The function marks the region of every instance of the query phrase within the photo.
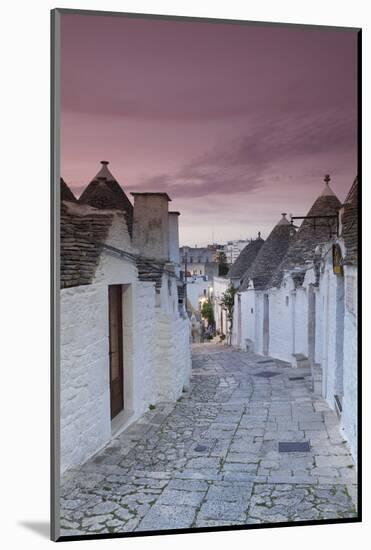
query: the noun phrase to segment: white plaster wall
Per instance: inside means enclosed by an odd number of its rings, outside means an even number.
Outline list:
[[[195,310],[198,311],[199,307],[199,298],[204,297],[204,289],[206,292],[206,298],[208,295],[208,288],[211,287],[211,282],[207,281],[199,280],[193,281],[190,279],[188,279],[187,284],[187,298]]]
[[[325,291],[324,287],[326,283],[325,279],[320,278],[320,282],[319,287],[316,291],[316,329],[315,336],[316,340],[315,353],[315,363],[322,365],[324,353],[324,340],[325,312]]]
[[[61,290],[61,339],[60,343],[61,365],[60,372],[61,384],[61,472],[72,466],[80,464],[86,460],[108,441],[111,432],[108,355],[108,327],[107,288],[101,285],[88,285]]]
[[[178,313],[178,299],[177,282],[175,277],[169,273],[164,272],[162,277],[162,281],[157,302],[157,305],[160,306],[161,311],[165,313],[169,313],[173,314]]]
[[[130,420],[132,422],[147,410],[149,405],[156,402],[157,396],[154,391],[155,383],[155,361],[153,351],[156,345],[154,329],[155,321],[155,294],[154,283],[136,282],[132,288],[132,316],[129,307],[125,312],[125,306],[123,312],[124,334],[133,333],[131,343],[124,340],[124,373],[132,372],[132,405],[125,394],[125,409],[127,402],[133,414]],[[128,387],[128,381],[124,380],[124,390]]]
[[[324,341],[323,374],[323,382],[324,390],[323,394],[332,409],[334,406],[335,383],[336,363],[336,293],[337,277],[330,271],[330,266],[326,266],[325,278],[327,279],[324,297],[325,301],[324,330],[325,336]]]
[[[255,291],[252,286],[249,289],[241,293],[241,340],[242,348],[245,349],[246,345],[246,338],[253,342],[254,351],[257,353],[262,353],[262,333],[263,329],[262,308],[262,299],[259,292]],[[260,329],[261,334],[258,333]]]
[[[238,296],[239,295],[235,294],[234,299],[233,316],[232,314],[233,320],[232,324],[231,345],[236,347],[238,344],[237,339],[238,341],[238,306],[239,308],[238,300]]]
[[[282,360],[291,362],[292,358],[293,344],[292,340],[293,336],[292,331],[293,297],[290,291],[290,285],[285,281],[278,289],[269,289],[269,355],[276,357]]]
[[[250,341],[255,342],[256,338],[255,333],[256,325],[256,321],[255,317],[256,313],[256,306],[255,293],[252,289],[241,293],[242,321],[241,325],[242,331],[242,338],[244,343],[246,339],[252,340]]]
[[[324,269],[321,274],[320,283],[319,301],[322,305],[321,312],[321,355],[318,351],[318,362],[322,364],[323,376],[323,395],[331,408],[335,409],[334,396],[338,392],[337,369],[337,357],[338,345],[343,347],[343,389],[341,423],[344,436],[348,443],[353,456],[356,460],[357,454],[357,366],[358,359],[357,350],[357,268],[349,266],[344,266],[344,329],[343,342],[339,342],[339,317],[337,313],[338,301],[337,286],[340,282],[339,277],[333,273],[331,260],[331,256],[327,255]]]
[[[308,305],[307,292],[305,288],[300,287],[296,289],[295,308],[295,334],[294,353],[299,353],[308,356]]]
[[[158,401],[176,400],[180,395],[184,386],[189,383],[191,367],[190,328],[189,321],[178,316],[173,316],[156,310],[155,331],[154,363],[155,377],[155,387]]]
[[[226,312],[217,301],[214,301],[214,312],[215,324],[216,330],[220,332],[222,334],[226,335],[227,320],[226,313]]]
[[[108,284],[123,284],[123,337],[124,359],[124,409],[132,414],[127,426],[159,400],[170,400],[178,398],[184,385],[188,384],[191,370],[190,329],[188,320],[179,315],[176,279],[164,272],[160,295],[156,293],[154,283],[138,281],[136,265],[113,252],[105,250],[101,254],[93,284],[61,290],[61,471],[85,462],[111,439],[109,367]],[[123,219],[117,215],[109,233],[108,244],[124,250],[136,251],[131,246],[126,226],[122,226]]]
[[[223,334],[227,334],[227,322],[226,313],[224,310],[223,313],[219,302],[222,296],[227,289],[229,285],[229,279],[221,277],[214,277],[213,283],[214,295],[214,313],[216,325],[216,330],[221,330],[221,323],[220,319],[222,311],[223,318]]]
[[[357,460],[357,393],[358,389],[357,370],[358,357],[357,340],[357,271],[356,267],[344,266],[345,288],[345,308],[344,331],[344,385],[343,408],[341,421],[344,431],[345,436],[349,444],[353,457]]]
[[[259,354],[263,354],[263,293],[259,291],[253,291],[255,294],[255,344],[254,349],[255,347],[255,352]]]

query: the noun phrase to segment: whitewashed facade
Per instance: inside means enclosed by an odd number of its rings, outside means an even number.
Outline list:
[[[169,251],[178,251],[177,232],[172,215],[170,231],[167,219],[158,225],[158,231],[163,237],[161,250],[156,250],[148,262],[141,254],[140,247],[134,245],[128,230],[127,217],[120,210],[100,209],[64,201],[62,221],[62,288],[60,293],[61,333],[60,351],[61,361],[61,472],[84,462],[109,442],[114,435],[129,425],[153,405],[160,401],[177,399],[189,381],[191,366],[190,339],[190,323],[178,298],[177,263],[170,262]],[[109,291],[110,285],[119,285],[122,301],[123,409],[111,419],[112,408],[110,378],[110,324]],[[151,214],[164,210],[167,218],[167,201],[163,197],[146,195],[145,203],[156,203]],[[134,219],[142,226],[141,239],[147,220],[147,214],[141,205],[138,212],[134,209]],[[79,262],[86,235],[101,242],[104,235],[104,242],[97,254],[97,244],[88,244],[83,259]],[[85,257],[89,259],[91,254],[96,255],[95,265],[85,265]],[[81,281],[73,279],[77,273]],[[169,236],[177,242],[169,242]],[[79,235],[85,235],[79,242]]]
[[[242,349],[248,349],[260,354],[272,356],[290,363],[295,367],[310,369],[313,391],[323,396],[340,417],[344,435],[354,457],[356,457],[357,427],[357,179],[354,184],[342,208],[326,181],[325,188],[310,210],[307,216],[317,216],[317,225],[322,220],[321,216],[332,216],[330,229],[322,223],[314,229],[311,217],[304,221],[272,276],[259,288],[254,287],[254,263],[235,297],[232,344]],[[341,261],[340,273],[335,273],[333,256],[334,246],[338,248]],[[336,237],[336,220],[337,216],[340,236]]]
[[[227,290],[230,283],[229,279],[222,277],[214,277],[213,283],[214,295],[214,310],[215,328],[218,334],[222,334],[226,335],[228,330],[228,325],[226,311],[222,306],[220,302],[225,291]]]

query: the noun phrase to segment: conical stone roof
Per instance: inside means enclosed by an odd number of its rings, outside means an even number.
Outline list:
[[[108,161],[101,161],[101,167],[99,171],[80,196],[79,201],[82,204],[87,204],[96,208],[107,209],[118,209],[125,212],[130,234],[132,233],[133,213],[133,206],[122,188],[108,168]]]
[[[341,237],[343,238],[345,246],[345,252],[344,263],[347,264],[358,265],[358,179],[356,177],[344,202],[341,222],[342,224],[342,228]]]
[[[320,218],[322,216],[337,215],[341,204],[329,185],[330,177],[325,175],[325,184],[322,192],[315,201],[307,214],[308,219],[304,219],[284,257],[273,275],[269,285],[277,287],[281,284],[285,271],[304,269],[307,263],[313,260],[314,250],[318,245],[328,241],[330,237],[331,230],[333,230],[336,222],[332,219]],[[317,216],[317,219],[310,219],[311,216]]]
[[[253,281],[254,289],[261,290],[267,288],[267,285],[270,280],[272,275],[284,256],[295,233],[295,228],[293,228],[286,218],[285,212],[281,219],[272,230],[270,234],[261,247],[253,263],[245,272],[240,289],[242,291],[248,289],[249,281]]]
[[[241,279],[247,269],[251,266],[263,244],[264,244],[264,240],[260,236],[260,232],[258,238],[248,243],[241,252],[229,270],[226,278],[235,279]]]
[[[67,200],[66,201],[76,202],[77,200],[73,193],[62,177],[60,179],[60,195],[61,201]]]

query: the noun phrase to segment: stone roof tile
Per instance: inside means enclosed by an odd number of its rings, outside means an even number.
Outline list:
[[[341,237],[343,238],[345,246],[345,251],[344,264],[350,264],[357,265],[358,261],[358,179],[356,178],[353,183],[351,188],[346,198],[343,206],[341,223],[342,227]]]
[[[61,201],[65,200],[67,201],[76,202],[77,200],[73,193],[67,184],[61,176],[60,181],[60,193]]]
[[[264,243],[264,240],[259,236],[257,239],[253,240],[246,245],[230,268],[228,272],[227,277],[231,279],[239,279],[243,276],[247,269],[251,266],[257,255],[261,247]]]
[[[108,167],[108,161],[101,161],[102,166],[95,177],[85,189],[79,198],[79,203],[83,204],[87,204],[96,208],[105,209],[118,209],[125,212],[130,234],[132,234],[133,214],[133,206],[129,199],[118,182],[109,170]]]
[[[60,239],[60,259],[61,263],[60,270],[60,284],[62,289],[82,285],[90,284],[94,277],[102,249],[102,244],[106,241],[113,218],[113,213],[105,214],[92,208],[86,209],[76,206],[71,212],[66,203],[62,203],[61,208]]]
[[[320,219],[304,219],[286,253],[272,276],[269,286],[280,286],[285,272],[300,268],[304,268],[308,262],[313,260],[314,252],[317,245],[325,243],[329,240],[331,231],[334,229],[334,220]],[[327,179],[324,189],[313,204],[306,216],[320,216],[337,215],[341,204],[339,200],[329,186]]]
[[[253,281],[254,288],[258,290],[262,290],[266,288],[274,271],[281,261],[286,252],[295,233],[295,228],[293,228],[286,218],[286,214],[282,214],[282,218],[275,226],[259,251],[254,261],[248,270],[244,274],[240,290],[247,290],[250,281]]]

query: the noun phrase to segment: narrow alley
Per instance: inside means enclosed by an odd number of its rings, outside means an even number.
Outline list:
[[[356,468],[340,431],[337,417],[321,397],[310,392],[310,372],[305,369],[293,369],[288,363],[214,344],[193,345],[193,363],[191,385],[176,403],[159,403],[85,464],[68,472],[62,480],[61,499],[61,536],[70,535],[175,529],[244,524],[355,517]]]

